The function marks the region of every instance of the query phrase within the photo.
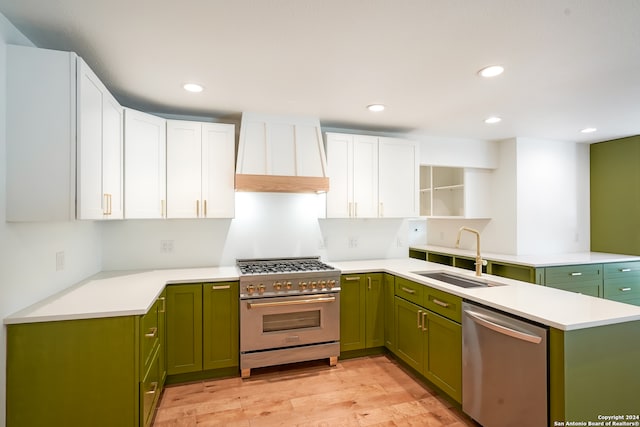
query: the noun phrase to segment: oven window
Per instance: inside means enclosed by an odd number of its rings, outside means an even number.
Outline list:
[[[299,312],[275,314],[263,315],[263,332],[273,332],[320,327],[320,310],[315,310],[313,311],[303,311]]]

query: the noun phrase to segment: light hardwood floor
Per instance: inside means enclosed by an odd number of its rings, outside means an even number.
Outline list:
[[[327,362],[320,361],[253,370],[250,378],[243,380],[238,377],[205,381],[167,387],[163,393],[153,427],[186,426],[269,427],[276,426],[332,427],[347,426],[413,426],[428,427],[445,426],[449,427],[478,426],[434,392],[416,380],[393,360],[382,355],[340,361],[336,367],[329,367]]]

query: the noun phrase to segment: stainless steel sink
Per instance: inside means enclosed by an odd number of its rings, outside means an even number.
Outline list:
[[[443,282],[460,287],[465,288],[500,286],[504,284],[492,282],[488,280],[482,279],[474,279],[460,276],[445,272],[412,272],[415,274]]]

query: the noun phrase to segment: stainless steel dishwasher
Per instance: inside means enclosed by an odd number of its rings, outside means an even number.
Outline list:
[[[464,412],[485,427],[518,426],[544,427],[548,425],[547,328],[505,314],[488,308],[467,302],[463,302],[463,350],[462,373],[463,382],[462,407]]]

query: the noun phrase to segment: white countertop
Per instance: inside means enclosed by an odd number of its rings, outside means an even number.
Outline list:
[[[624,322],[640,320],[640,307],[609,300],[574,293],[552,288],[485,274],[482,276],[496,283],[505,284],[505,286],[498,286],[471,288],[463,288],[423,277],[411,272],[440,271],[449,271],[461,276],[474,278],[474,272],[414,259],[409,258],[335,262],[329,262],[344,274],[351,274],[369,272],[387,272],[482,304],[562,330],[573,330]]]
[[[636,261],[640,260],[640,256],[625,255],[595,252],[585,252],[554,254],[536,255],[513,255],[492,253],[483,251],[481,254],[483,259],[507,263],[523,265],[531,267],[544,267],[568,265],[607,263],[617,262]],[[425,251],[429,251],[475,258],[476,254],[475,250],[462,249],[431,245],[413,245],[409,248]]]
[[[65,290],[9,316],[4,319],[5,324],[27,323],[49,321],[140,315],[145,314],[151,307],[164,288],[166,284],[232,281],[239,279],[239,272],[235,266],[221,267],[173,269],[161,270],[101,272]]]
[[[459,275],[473,277],[474,272],[409,258],[333,262],[327,262],[347,274],[373,272],[386,272],[510,313],[562,330],[571,330],[624,322],[640,320],[640,307],[564,291],[495,276],[483,275],[493,281],[505,285],[485,288],[463,288],[426,278],[413,273],[417,271],[449,271]],[[147,312],[167,284],[231,281],[238,280],[239,272],[235,266],[119,272],[102,272],[61,292],[5,318],[3,323],[10,324],[135,315],[141,315]]]

